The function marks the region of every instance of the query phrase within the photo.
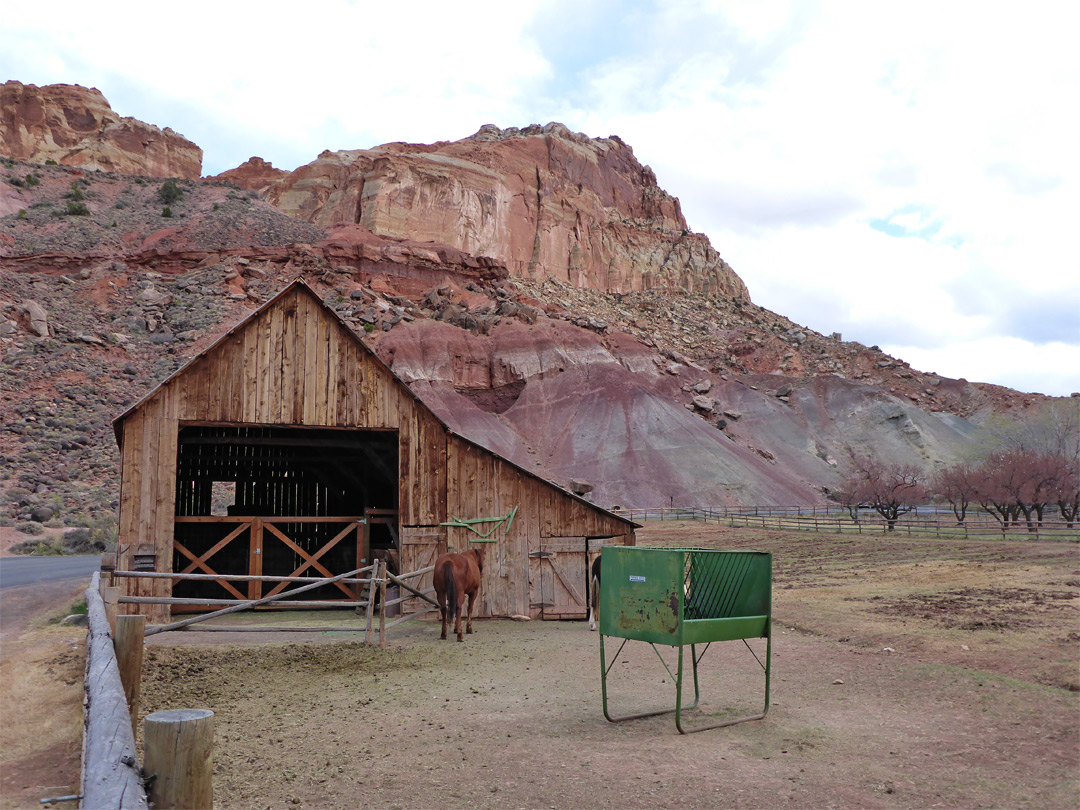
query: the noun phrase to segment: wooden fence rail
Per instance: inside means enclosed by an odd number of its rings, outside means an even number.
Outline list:
[[[112,571],[114,577],[139,578],[169,578],[177,580],[206,580],[225,579],[245,581],[257,580],[292,583],[306,583],[301,587],[257,600],[248,600],[178,597],[118,597],[121,604],[163,604],[202,607],[224,606],[224,609],[193,617],[167,625],[151,625],[146,628],[146,636],[173,630],[200,630],[210,632],[365,632],[369,644],[373,633],[379,633],[381,645],[385,645],[385,632],[391,627],[424,614],[438,607],[433,589],[420,590],[409,583],[435,570],[431,566],[397,576],[378,563],[337,577],[298,577],[123,571]],[[200,622],[226,614],[255,607],[322,608],[355,608],[357,612],[365,610],[366,622],[359,626],[331,625],[301,627],[208,625],[200,628]],[[354,601],[318,601],[284,600],[293,594],[337,581],[368,586],[367,598]],[[417,599],[429,603],[422,608],[386,622],[386,609]],[[386,584],[397,585],[406,595],[387,598]],[[379,628],[374,627],[376,591],[379,595]],[[368,578],[355,576],[370,571]]]
[[[810,508],[782,507],[705,508],[697,507],[630,509],[622,511],[630,520],[641,521],[690,520],[716,523],[736,527],[840,533],[889,533],[889,524],[881,515],[869,510],[858,511],[856,520],[844,509],[835,507]],[[973,537],[1001,536],[1022,539],[1080,541],[1080,524],[1069,525],[1066,521],[1048,519],[1029,525],[1024,519],[1006,526],[984,513],[974,513],[960,524],[949,511],[930,511],[925,508],[921,514],[909,513],[896,519],[892,533],[908,536]]]
[[[88,612],[88,624],[85,678],[84,727],[81,786],[82,799],[81,808],[119,808],[123,810],[145,810],[148,806],[137,763],[134,733],[126,696],[114,650],[113,641],[99,588],[99,574],[95,573],[85,594]]]
[[[385,646],[386,632],[392,626],[420,616],[437,607],[432,589],[421,591],[409,583],[434,570],[433,566],[395,576],[376,563],[335,577],[263,577],[268,580],[306,583],[292,591],[232,605],[226,608],[171,624],[146,627],[145,636],[172,630],[195,629],[223,632],[295,631],[316,632],[365,631],[370,644],[373,631],[379,633],[381,646]],[[85,593],[89,620],[85,677],[84,726],[81,787],[82,807],[124,810],[147,810],[148,803],[136,757],[135,734],[126,693],[121,678],[101,589],[101,572],[95,572]],[[197,627],[199,621],[278,600],[298,592],[337,581],[368,585],[368,599],[349,604],[366,609],[366,623],[358,627],[341,626],[301,627],[253,626],[226,627],[220,625]],[[423,608],[387,623],[386,608],[417,599],[427,603]],[[201,575],[119,571],[113,576],[193,578],[236,578],[241,575]],[[387,600],[386,585],[390,581],[408,593],[402,596]],[[380,595],[379,628],[374,628],[374,606],[376,587]],[[120,597],[121,603],[142,603],[150,600],[134,597]],[[206,601],[233,602],[237,600],[182,600],[189,603]],[[343,602],[331,602],[333,607],[343,607]],[[369,571],[370,577],[356,576]],[[293,606],[305,603],[289,602]]]

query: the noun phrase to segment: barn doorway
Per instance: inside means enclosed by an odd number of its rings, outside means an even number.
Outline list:
[[[398,475],[398,436],[397,431],[221,425],[184,425],[178,433],[176,505],[172,568],[173,572],[270,576],[332,576],[370,564],[373,551],[394,549],[397,545]],[[173,596],[194,599],[248,600],[272,595],[290,587],[285,583],[217,580],[175,582]],[[358,599],[359,586],[337,583],[300,594],[297,605]],[[213,603],[186,610],[214,609],[224,603]]]

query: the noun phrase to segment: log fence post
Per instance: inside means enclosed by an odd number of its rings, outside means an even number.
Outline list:
[[[213,810],[212,774],[213,770],[213,712],[206,709],[178,709],[155,712],[146,717],[144,727],[145,769],[156,776],[150,791],[149,798],[155,810]]]
[[[116,630],[114,634],[114,647],[121,680],[127,700],[131,716],[133,735],[137,730],[137,721],[141,690],[141,681],[146,617],[142,615],[121,615],[116,618]]]
[[[119,608],[119,587],[112,586],[108,586],[103,589],[102,594],[105,609],[105,613],[111,634],[115,639],[116,629],[116,625]]]

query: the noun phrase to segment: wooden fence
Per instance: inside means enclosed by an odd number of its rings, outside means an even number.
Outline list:
[[[389,572],[383,563],[377,561],[372,565],[333,577],[322,577],[152,572],[117,570],[110,572],[113,578],[169,579],[175,581],[223,580],[244,582],[279,583],[268,596],[253,600],[217,599],[190,597],[150,597],[120,596],[118,602],[122,604],[163,604],[193,607],[221,607],[215,611],[194,616],[166,625],[152,625],[146,628],[146,636],[168,631],[189,629],[217,632],[365,632],[365,642],[370,643],[374,634],[378,632],[381,646],[385,645],[386,631],[397,624],[422,615],[436,608],[433,589],[419,590],[410,583],[435,569],[431,566],[398,576]],[[196,626],[209,619],[257,607],[320,608],[352,608],[365,616],[364,623],[356,625],[343,624],[297,627],[274,625],[252,625],[232,626],[216,625]],[[366,585],[366,597],[352,601],[332,600],[303,601],[290,598],[297,593],[335,583],[356,585],[360,594]],[[407,603],[414,610],[387,622],[387,611]],[[288,584],[301,585],[291,590],[278,590]],[[398,589],[398,594],[388,593],[388,585]],[[377,603],[379,607],[378,617],[374,612]]]
[[[221,578],[235,575],[157,574],[153,572],[110,571],[111,560],[103,560],[104,572],[95,572],[85,593],[89,620],[87,637],[81,789],[81,806],[87,808],[114,808],[118,810],[147,810],[148,801],[136,756],[135,732],[116,654],[105,602],[101,594],[103,576],[122,577]],[[262,577],[266,582],[305,582],[291,593],[339,581],[368,586],[367,598],[356,603],[357,608],[364,607],[365,621],[361,626],[330,625],[315,627],[249,626],[232,627],[216,625],[195,628],[197,623],[216,616],[258,606],[290,595],[285,592],[234,605],[203,615],[190,617],[172,624],[146,627],[145,636],[169,630],[196,629],[232,632],[272,631],[335,632],[354,630],[366,632],[369,644],[373,632],[378,632],[381,646],[385,646],[386,632],[391,627],[437,608],[432,589],[422,591],[412,585],[414,581],[434,570],[434,566],[396,576],[376,562],[373,566],[329,578],[303,577]],[[410,602],[413,610],[387,623],[387,609]],[[387,599],[388,582],[406,593]],[[138,604],[144,600],[134,597],[119,597],[121,603]],[[377,601],[380,606],[376,629],[374,608]],[[194,605],[208,600],[184,600]],[[330,602],[333,607],[342,607],[342,602]],[[367,578],[356,575],[371,572]]]
[[[738,527],[835,533],[886,534],[890,531],[888,522],[874,510],[859,510],[854,518],[845,508],[834,505],[797,507],[676,507],[623,510],[622,514],[635,521],[689,520]],[[963,523],[959,523],[951,512],[932,507],[924,507],[901,516],[894,522],[894,535],[974,539],[999,538],[1080,541],[1080,523],[1069,524],[1059,519],[1048,519],[1030,524],[1023,520],[1011,523],[1007,528],[985,511],[971,510]]]
[[[82,808],[120,808],[124,810],[145,810],[148,805],[135,755],[135,738],[125,690],[122,683],[104,603],[99,591],[99,574],[95,573],[85,594],[88,611],[88,626],[85,679],[84,728],[81,786]]]

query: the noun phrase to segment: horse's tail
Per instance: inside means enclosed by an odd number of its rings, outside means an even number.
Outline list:
[[[457,586],[454,575],[453,564],[448,560],[443,563],[442,572],[446,596],[447,618],[451,620],[458,615],[458,601]]]

